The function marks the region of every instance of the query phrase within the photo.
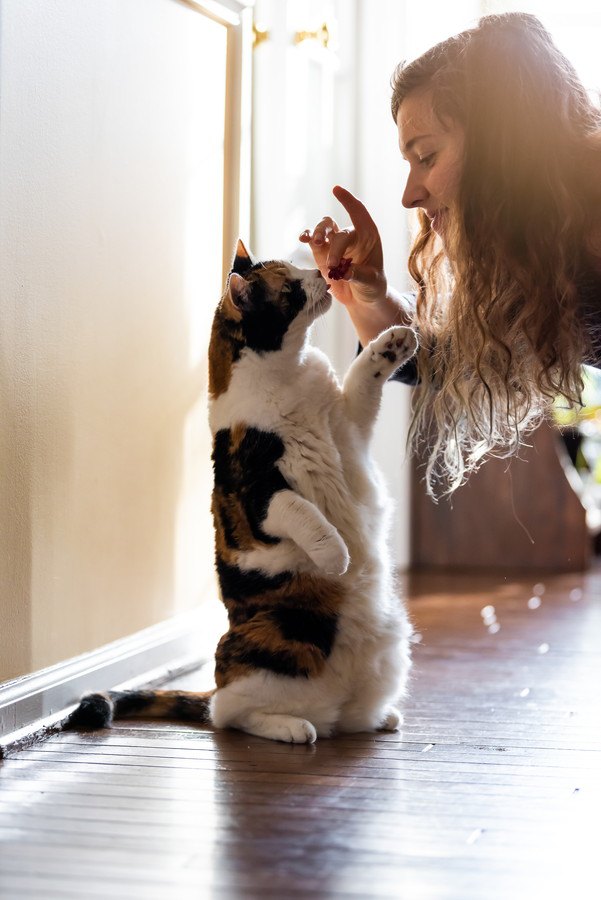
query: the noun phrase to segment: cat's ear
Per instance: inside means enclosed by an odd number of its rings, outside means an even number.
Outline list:
[[[231,271],[240,275],[245,275],[255,263],[255,261],[245,246],[241,239],[238,239],[235,256],[232,265]]]
[[[250,292],[250,287],[247,281],[240,275],[233,271],[229,276],[226,294],[226,298],[239,314],[250,308],[251,303]]]

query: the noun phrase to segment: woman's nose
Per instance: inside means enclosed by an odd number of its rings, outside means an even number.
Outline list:
[[[402,202],[403,206],[408,209],[423,206],[428,196],[428,193],[420,179],[411,173],[408,177],[404,192],[403,191]]]

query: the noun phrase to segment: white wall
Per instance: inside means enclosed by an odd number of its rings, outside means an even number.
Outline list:
[[[211,316],[221,290],[221,243],[225,28],[175,0],[3,0],[0,10],[0,390],[0,680],[45,666],[140,629],[198,603],[212,589],[212,530],[209,515],[210,443],[206,419],[206,349]]]

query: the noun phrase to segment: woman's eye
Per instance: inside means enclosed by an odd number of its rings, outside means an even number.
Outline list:
[[[419,159],[420,164],[428,168],[432,165],[435,157],[435,153],[431,153]]]

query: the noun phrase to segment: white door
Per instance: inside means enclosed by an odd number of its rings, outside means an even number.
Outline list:
[[[401,177],[394,128],[388,109],[389,76],[402,53],[404,5],[387,0],[376,4],[355,0],[257,0],[255,15],[256,27],[269,35],[254,47],[253,59],[253,119],[252,242],[257,256],[292,258],[297,265],[314,266],[310,252],[297,242],[299,233],[328,213],[347,225],[346,215],[331,194],[332,185],[343,184],[363,198],[380,224],[385,247],[389,252],[392,281],[402,287],[406,254],[406,221],[400,205]],[[403,462],[410,390],[397,384],[386,386],[383,407],[374,442],[374,451],[397,502],[393,550],[401,567],[408,561],[408,481]],[[327,353],[340,376],[344,373],[356,353],[357,339],[344,309],[335,303],[331,311],[316,324],[313,341]]]

